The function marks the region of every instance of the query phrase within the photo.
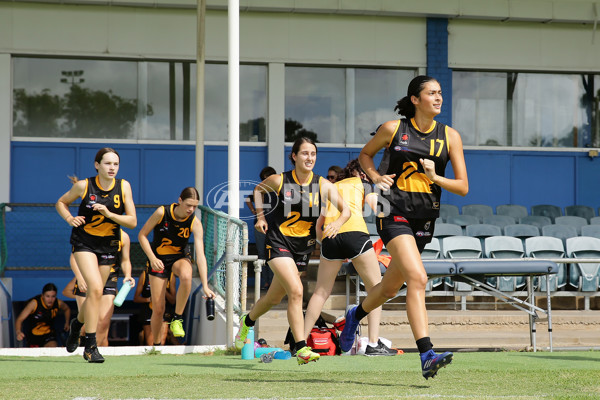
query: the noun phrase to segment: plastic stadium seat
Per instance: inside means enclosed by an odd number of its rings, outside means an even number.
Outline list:
[[[581,228],[581,232],[580,236],[584,236],[600,238],[600,224],[595,224],[597,225],[590,225],[582,226]]]
[[[558,225],[555,224],[551,225],[547,225],[542,228],[542,236],[549,236],[558,238],[562,240],[566,243],[566,239],[578,236],[576,228],[566,225]]]
[[[466,231],[466,226],[471,225],[477,224],[481,223],[480,219],[477,217],[470,215],[459,215],[457,216],[449,216],[446,222],[449,223],[461,226],[463,230],[463,235]]]
[[[564,245],[562,240],[554,237],[539,236],[525,239],[525,244],[526,256],[534,258],[558,259],[565,257]],[[551,291],[555,291],[565,286],[567,282],[567,269],[565,264],[561,263],[557,263],[558,267],[558,271],[557,275],[548,275],[548,286]],[[546,279],[544,278],[538,279],[537,276],[534,280],[536,288],[540,291],[546,292]]]
[[[553,205],[544,204],[540,205],[535,205],[531,207],[531,216],[545,216],[551,219],[553,223],[555,218],[563,215],[562,210],[560,207]]]
[[[594,292],[598,290],[599,286],[599,279],[600,263],[572,263],[569,274],[569,284],[575,287],[578,291],[587,292],[591,291]],[[591,237],[580,236],[567,239],[566,245],[566,249],[568,257],[577,259],[586,258],[600,258],[600,239]]]
[[[421,254],[421,258],[424,260],[440,259],[441,254],[440,242],[439,239],[434,237],[431,242],[427,244]],[[430,280],[429,280],[426,287],[426,291],[430,291],[434,287],[440,286],[443,282],[443,278],[435,278]]]
[[[485,216],[489,216],[494,214],[491,206],[482,204],[469,204],[471,205],[466,205],[462,207],[462,215],[472,215],[478,217],[481,222]]]
[[[537,226],[533,225],[525,224],[515,224],[513,225],[509,225],[505,226],[504,231],[504,235],[515,237],[523,240],[529,237],[540,236],[540,230]]]
[[[542,216],[535,216],[531,215],[533,216],[528,216],[520,218],[519,220],[519,224],[525,224],[534,225],[536,226],[540,229],[544,226],[552,224],[552,220],[548,217]]]
[[[442,245],[444,258],[451,259],[474,259],[481,258],[482,254],[482,249],[480,240],[474,237],[460,236],[454,236],[450,237],[442,238]],[[465,291],[471,291],[471,286],[463,282],[459,282],[455,289]],[[454,288],[455,285],[451,278],[447,277],[444,280],[445,285],[450,288]]]
[[[594,208],[588,206],[580,205],[574,205],[565,207],[565,216],[577,216],[585,218],[589,222],[592,218],[596,216]]]
[[[507,236],[493,236],[485,239],[485,254],[487,258],[522,258],[525,254],[522,241],[518,238]],[[487,283],[492,286],[495,286],[498,290],[505,291],[515,291],[516,289],[525,285],[526,281],[526,277],[506,276],[487,278]]]
[[[444,222],[447,222],[447,218],[452,215],[459,215],[459,208],[455,205],[445,204],[441,204],[440,207],[440,219],[441,217]]]
[[[600,225],[600,216],[596,217],[594,217],[590,219],[590,225]]]
[[[442,239],[449,236],[462,236],[463,234],[462,228],[458,225],[446,223],[436,223],[434,230],[433,236]]]
[[[466,236],[475,237],[479,239],[482,243],[483,247],[485,237],[496,236],[501,236],[502,232],[501,228],[495,225],[483,224],[475,224],[473,225],[468,225],[466,228]]]
[[[499,226],[503,231],[505,226],[509,225],[513,225],[517,223],[515,218],[511,216],[505,215],[489,215],[491,216],[484,217],[482,222],[485,224],[489,224]]]
[[[560,225],[564,225],[573,226],[577,231],[580,236],[582,227],[588,225],[588,222],[586,218],[575,216],[562,216],[555,218],[555,224]]]
[[[500,205],[496,207],[496,215],[504,215],[513,217],[515,220],[519,220],[519,218],[525,217],[529,215],[527,208],[525,206],[513,204],[508,204],[504,205]]]

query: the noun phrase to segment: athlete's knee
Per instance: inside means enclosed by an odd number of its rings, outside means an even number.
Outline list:
[[[422,273],[418,273],[412,274],[408,280],[407,281],[407,286],[411,287],[411,289],[422,289],[424,290],[426,286],[428,281],[428,277],[426,273],[423,271]]]
[[[165,305],[163,304],[153,304],[152,313],[152,317],[154,318],[158,318],[159,316],[161,319],[164,314],[165,310]]]
[[[301,286],[299,287],[295,287],[291,288],[289,292],[287,294],[289,303],[290,302],[302,302],[303,296],[303,290]]]
[[[103,288],[98,288],[88,288],[87,292],[86,293],[86,297],[96,300],[100,300],[102,296]]]

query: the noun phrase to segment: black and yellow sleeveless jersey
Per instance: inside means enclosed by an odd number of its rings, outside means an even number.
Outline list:
[[[172,258],[180,258],[186,254],[186,247],[188,244],[193,225],[196,221],[196,216],[193,214],[182,221],[176,220],[173,214],[173,211],[177,203],[163,206],[164,214],[160,222],[154,228],[153,240],[151,246],[154,253],[161,260]]]
[[[390,214],[414,218],[437,218],[439,215],[441,188],[433,183],[426,175],[419,159],[430,159],[434,161],[437,175],[444,176],[446,166],[449,160],[449,146],[447,134],[447,126],[435,121],[428,131],[422,132],[418,129],[413,119],[409,120],[403,119],[399,121],[397,129],[385,150],[378,172],[382,175],[396,174],[393,185],[390,192],[381,195],[380,202],[387,201],[390,206]],[[385,210],[385,205],[379,204]]]
[[[307,185],[300,185],[294,170],[281,173],[281,183],[277,191],[278,201],[274,209],[271,213],[266,238],[267,249],[274,247],[287,249],[294,254],[308,254],[314,250],[316,239],[315,225],[320,213],[321,202],[320,189],[322,176],[312,173]]]
[[[97,176],[86,179],[86,188],[82,196],[82,200],[79,207],[78,216],[85,216],[85,223],[78,227],[73,228],[71,236],[71,244],[81,243],[99,253],[112,253],[119,250],[119,244],[121,237],[120,225],[102,215],[98,212],[92,209],[93,205],[97,203],[105,205],[112,213],[122,215],[124,211],[122,184],[122,179],[113,179],[112,185],[106,189],[101,187]]]
[[[42,336],[51,333],[53,330],[53,326],[54,320],[58,313],[59,307],[58,299],[55,299],[54,303],[49,307],[46,306],[42,298],[42,295],[37,295],[32,300],[36,302],[36,306],[34,312],[28,316],[30,323],[30,334],[36,336]]]
[[[357,231],[369,234],[363,215],[364,205],[364,201],[367,195],[375,195],[372,191],[371,185],[364,183],[359,177],[350,177],[334,183],[340,195],[351,211],[351,217],[343,224],[338,233]],[[332,203],[328,201],[324,223],[325,226],[337,219],[340,215],[339,210]]]

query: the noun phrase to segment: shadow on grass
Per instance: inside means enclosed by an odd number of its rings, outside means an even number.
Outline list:
[[[600,362],[600,353],[597,352],[595,353],[576,355],[559,355],[559,353],[549,353],[543,355],[539,353],[535,354],[536,353],[527,354],[527,357],[529,357],[537,359],[541,358],[546,359],[553,360],[574,361],[589,362],[591,361]]]

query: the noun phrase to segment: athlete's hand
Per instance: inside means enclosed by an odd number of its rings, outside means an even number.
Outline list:
[[[435,164],[433,160],[427,159],[421,159],[419,160],[422,166],[427,177],[433,182],[437,175],[435,171]]]
[[[339,218],[336,220],[324,227],[322,237],[325,238],[333,238],[336,236],[340,229],[342,225],[343,224],[339,222]]]
[[[123,281],[124,282],[128,282],[131,288],[135,287],[135,280],[130,276],[126,276]]]
[[[97,203],[92,206],[92,208],[93,210],[98,212],[102,215],[108,218],[109,218],[110,212],[106,206],[102,204]]]
[[[254,228],[265,235],[268,229],[268,225],[264,217],[260,217],[262,218],[258,218],[256,223]]]
[[[74,217],[72,216],[68,218],[67,217],[67,221],[70,226],[74,227],[78,227],[84,224],[85,224],[85,217],[83,216],[78,216]]]
[[[65,324],[63,329],[65,332],[69,332],[70,330],[70,323],[69,321],[65,321]]]
[[[20,332],[17,332],[17,339],[18,341],[22,341],[25,337],[24,333],[22,331],[18,331]]]
[[[151,262],[150,260],[150,265],[153,271],[161,272],[164,270],[164,266],[163,262],[159,259],[158,258],[154,258]]]
[[[213,298],[213,300],[216,296],[214,292],[209,288],[207,287],[203,287],[203,291],[205,295],[202,297],[205,299],[209,298]]]
[[[80,292],[85,293],[87,292],[87,285],[85,281],[80,282],[78,281],[77,280],[78,287]]]
[[[388,191],[393,185],[396,174],[392,174],[390,175],[382,175],[378,178],[374,182],[379,189],[383,191]]]

